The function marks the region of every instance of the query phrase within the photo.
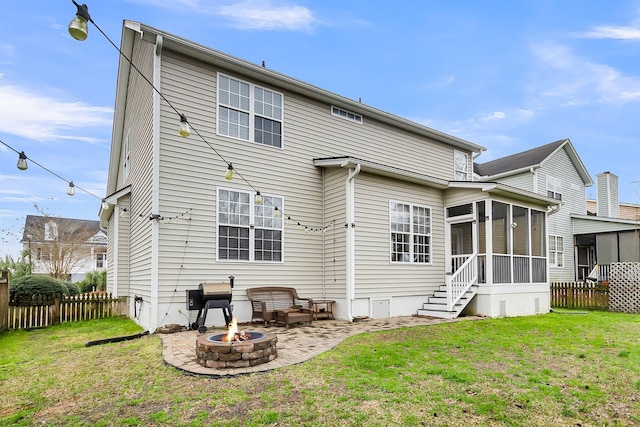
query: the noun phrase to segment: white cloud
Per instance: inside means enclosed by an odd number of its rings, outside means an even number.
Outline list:
[[[93,143],[99,141],[95,137],[78,134],[79,129],[92,126],[103,127],[111,126],[113,113],[112,108],[91,106],[81,102],[68,102],[41,95],[16,86],[6,85],[0,87],[0,132],[11,134],[39,141],[46,141],[66,139],[71,139]]]
[[[129,0],[135,3],[149,4],[158,7],[166,8],[178,11],[187,11],[191,14],[196,13],[202,15],[220,16],[226,18],[235,28],[254,30],[301,30],[308,31],[312,29],[313,24],[318,22],[308,8],[294,4],[285,4],[276,0],[252,0],[207,2],[202,0],[179,0],[168,2],[164,0]]]
[[[562,106],[591,104],[598,102],[627,102],[639,99],[636,93],[640,92],[640,79],[623,75],[616,69],[607,65],[592,62],[577,55],[568,48],[553,42],[535,44],[532,48],[533,52],[538,62],[535,79],[531,84],[530,91],[533,95],[558,100],[557,104]]]
[[[506,118],[506,114],[504,112],[500,111],[496,111],[491,114],[480,119],[482,121],[486,121],[503,120]]]
[[[223,6],[219,8],[219,14],[228,18],[239,28],[252,29],[278,29],[301,30],[310,30],[313,22],[313,16],[309,9],[298,5],[286,6],[279,6],[273,5],[270,1],[254,0],[247,0],[227,6]]]
[[[587,32],[580,35],[585,38],[602,39],[633,40],[640,40],[640,28],[621,26],[596,26]]]

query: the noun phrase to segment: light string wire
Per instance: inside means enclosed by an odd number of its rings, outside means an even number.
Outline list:
[[[163,93],[158,90],[155,86],[112,40],[96,23],[89,14],[87,9],[87,19],[119,53],[131,66],[167,104],[177,115],[189,125],[192,130],[240,179],[258,195],[259,189],[255,186],[239,171],[199,132],[197,128],[190,123],[184,114],[179,111]],[[77,189],[105,203],[105,199],[94,194],[82,187],[77,185],[73,180],[69,180],[54,172],[33,159],[26,156],[23,151],[19,151],[5,142],[0,140],[2,144],[19,155],[24,155],[25,158],[45,171]],[[283,221],[292,222],[299,228],[309,232],[323,232],[333,225],[333,221],[329,224],[322,227],[311,227],[303,224],[290,216],[271,201],[269,197],[264,196],[263,201],[270,205],[281,214]],[[191,209],[182,214],[175,217],[165,217],[158,214],[151,214],[148,216],[133,211],[129,208],[122,208],[123,212],[127,212],[131,215],[152,220],[162,221],[166,220],[179,219],[187,214]],[[79,10],[81,6],[74,0],[71,1]],[[119,207],[118,204],[112,204]]]
[[[180,118],[188,124],[193,132],[227,165],[228,169],[232,169],[235,174],[249,187],[253,190],[254,193],[258,193],[259,189],[243,176],[241,172],[236,169],[231,162],[226,159],[198,130],[188,119],[184,114],[180,112],[162,92],[156,88],[152,81],[146,76],[142,72],[124,53],[100,27],[96,23],[89,14],[88,20],[107,40],[131,66],[151,87],[167,104]],[[323,232],[334,224],[332,223],[323,227],[311,227],[304,225],[292,218],[274,204],[266,197],[263,199],[276,210],[280,211],[282,217],[288,221],[292,221],[299,226],[303,226],[305,230]],[[76,1],[72,0],[76,7],[80,7]]]

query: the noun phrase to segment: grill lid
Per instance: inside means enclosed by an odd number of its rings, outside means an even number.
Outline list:
[[[210,296],[227,296],[231,295],[232,291],[230,283],[223,283],[205,282],[199,284],[199,289],[203,297]]]

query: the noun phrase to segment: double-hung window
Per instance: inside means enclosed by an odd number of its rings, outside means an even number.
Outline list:
[[[462,152],[458,151],[454,151],[454,179],[457,181],[467,181],[468,177],[468,157],[467,153]]]
[[[283,222],[280,216],[274,216],[275,208],[282,212],[282,198],[272,196],[262,195],[262,202],[257,204],[253,193],[223,189],[218,189],[218,208],[217,213],[218,245],[217,250],[218,260],[241,261],[256,261],[279,262],[283,260]]]
[[[563,256],[564,252],[563,245],[563,237],[559,236],[551,235],[549,237],[549,265],[557,267],[564,267]]]
[[[548,175],[546,177],[546,186],[547,196],[553,198],[557,200],[562,200],[562,184],[561,180],[552,176]]]
[[[390,228],[390,258],[391,262],[415,263],[431,263],[431,210],[428,208],[409,204],[394,202],[389,202]]]
[[[217,134],[275,147],[282,148],[283,94],[218,73],[218,109]]]

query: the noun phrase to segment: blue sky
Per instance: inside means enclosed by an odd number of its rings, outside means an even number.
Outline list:
[[[104,0],[87,2],[92,19],[119,46],[123,19],[135,20],[257,64],[264,61],[270,69],[489,148],[477,161],[483,162],[565,138],[570,138],[592,177],[607,170],[619,175],[620,201],[640,204],[640,0],[607,2],[575,0],[457,1],[210,0]],[[105,195],[118,57],[118,51],[91,25],[88,39],[80,43],[69,36],[66,27],[77,11],[71,0],[1,1],[0,13],[0,139],[51,171],[47,172],[31,162],[27,172],[16,169],[17,154],[0,144],[0,256],[19,253],[18,242],[26,214],[39,214],[34,206],[51,215],[96,220],[101,197]],[[54,173],[93,194],[77,191],[73,198],[66,195],[67,184]],[[595,199],[595,186],[586,191]]]

